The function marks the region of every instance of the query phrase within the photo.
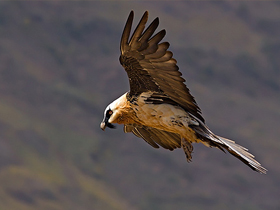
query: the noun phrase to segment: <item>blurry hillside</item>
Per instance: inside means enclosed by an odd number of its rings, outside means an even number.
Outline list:
[[[172,209],[279,209],[280,179],[279,161],[280,157],[280,96],[280,6],[279,2],[188,2],[170,3],[166,1],[144,2],[66,2],[14,2],[0,1],[0,209],[22,210],[37,209],[43,210],[82,209],[159,209],[163,210]],[[238,160],[215,149],[206,148],[202,145],[195,145],[192,163],[188,164],[181,150],[171,152],[163,149],[155,150],[142,140],[130,134],[124,134],[120,125],[114,130],[100,131],[99,124],[103,117],[104,108],[113,100],[129,89],[126,75],[119,63],[119,40],[127,17],[132,8],[135,12],[135,25],[146,9],[150,11],[150,21],[157,16],[160,18],[160,29],[164,28],[168,31],[165,40],[170,42],[173,53],[192,93],[201,108],[208,125],[215,133],[233,139],[250,150],[268,171],[268,175],[261,175],[253,171]]]

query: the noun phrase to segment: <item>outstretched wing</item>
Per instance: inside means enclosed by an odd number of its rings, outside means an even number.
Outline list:
[[[124,132],[126,133],[131,132],[138,137],[143,139],[149,144],[155,148],[159,148],[159,145],[166,149],[173,150],[181,147],[181,139],[179,135],[178,134],[165,131],[145,126],[135,125],[124,125]]]
[[[185,81],[181,76],[181,74],[171,51],[167,51],[169,44],[168,42],[159,43],[166,34],[165,30],[162,30],[153,36],[154,33],[159,24],[159,20],[157,17],[144,32],[145,26],[148,19],[148,12],[146,11],[143,16],[130,39],[129,40],[134,14],[132,10],[127,21],[122,35],[120,47],[121,52],[120,61],[128,75],[130,86],[130,96],[142,94],[140,93],[150,91],[163,93],[169,97],[184,109],[192,114],[204,122],[200,109],[197,105],[195,100],[184,83]]]

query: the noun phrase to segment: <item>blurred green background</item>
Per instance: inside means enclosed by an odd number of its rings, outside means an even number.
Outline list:
[[[149,2],[107,1],[92,2],[88,1],[66,2],[62,1],[20,2],[0,1],[0,209],[23,210],[130,209],[134,210],[155,209],[255,209],[280,209],[280,179],[280,93],[280,3],[276,1],[266,2],[214,2],[153,1]],[[267,175],[258,174],[230,155],[196,144],[192,163],[188,164],[182,150],[170,151],[162,149],[154,149],[140,139],[130,134],[124,134],[120,125],[114,130],[101,131],[99,127],[106,106],[129,89],[127,77],[118,60],[119,54],[119,42],[126,19],[131,10],[135,11],[135,25],[147,9],[150,13],[150,21],[156,17],[160,18],[160,29],[167,29],[165,41],[169,41],[174,55],[191,91],[202,110],[208,126],[217,134],[233,139],[250,150],[268,171]]]

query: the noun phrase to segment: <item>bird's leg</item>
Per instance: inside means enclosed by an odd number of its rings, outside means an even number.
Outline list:
[[[192,157],[191,154],[193,150],[193,147],[191,143],[184,138],[182,136],[181,141],[181,145],[184,151],[188,162],[191,162]]]

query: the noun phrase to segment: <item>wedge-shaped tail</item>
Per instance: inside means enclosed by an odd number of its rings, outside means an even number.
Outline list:
[[[191,128],[195,131],[197,135],[201,140],[206,142],[210,147],[216,147],[222,150],[223,152],[225,148],[228,152],[234,156],[239,159],[247,165],[254,170],[263,174],[266,174],[267,169],[261,166],[261,164],[254,159],[254,155],[248,152],[248,149],[242,146],[237,144],[232,140],[230,140],[226,138],[215,135],[203,122],[196,118],[196,119],[199,123],[199,126],[191,126]]]
[[[230,153],[239,159],[250,167],[254,170],[261,173],[266,174],[267,169],[261,166],[261,164],[254,159],[254,155],[253,155],[247,151],[249,150],[247,149],[242,146],[237,144],[233,141],[219,136],[215,136],[223,143],[220,143],[220,146],[224,148]]]

